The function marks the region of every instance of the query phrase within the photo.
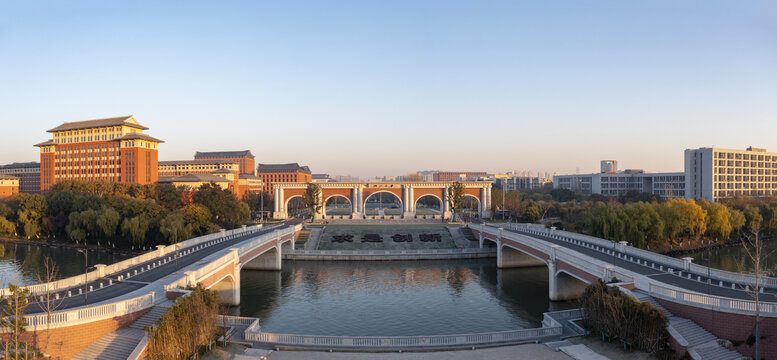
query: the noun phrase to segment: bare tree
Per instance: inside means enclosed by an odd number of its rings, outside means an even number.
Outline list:
[[[59,297],[54,288],[53,282],[60,278],[60,274],[55,262],[49,255],[44,255],[41,272],[37,276],[38,283],[44,285],[44,289],[42,294],[37,294],[34,298],[35,302],[46,315],[46,335],[45,344],[42,349],[43,353],[48,353],[48,349],[50,344],[52,315],[55,311],[59,309],[65,297]]]
[[[755,302],[755,320],[754,329],[755,359],[759,359],[760,327],[760,308],[761,296],[763,289],[764,277],[769,276],[769,271],[766,267],[766,259],[769,254],[764,248],[764,244],[760,236],[760,224],[749,229],[752,235],[748,236],[744,236],[740,239],[747,258],[751,262],[752,266],[751,272],[753,276],[751,281],[745,281],[743,289]],[[739,270],[742,274],[748,271],[743,261],[738,263]]]

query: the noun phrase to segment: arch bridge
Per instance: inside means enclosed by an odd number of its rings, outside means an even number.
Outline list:
[[[367,210],[368,200],[379,193],[397,199],[401,209],[400,215],[393,215],[397,219],[408,219],[416,217],[419,200],[425,197],[435,198],[439,204],[439,219],[450,219],[452,214],[448,200],[448,191],[454,182],[334,182],[332,183],[317,183],[321,189],[320,202],[323,206],[320,212],[316,214],[316,218],[326,218],[326,204],[330,199],[337,198],[348,200],[349,208],[349,214],[343,217],[354,219],[361,219],[367,216]],[[285,219],[289,217],[288,210],[289,202],[295,198],[303,198],[309,183],[274,183],[274,219]],[[463,181],[464,191],[464,198],[477,201],[477,211],[480,218],[491,218],[491,182]]]

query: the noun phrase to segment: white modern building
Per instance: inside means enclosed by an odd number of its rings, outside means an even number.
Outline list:
[[[554,176],[553,180],[554,188],[561,189],[566,189],[587,195],[596,194],[615,197],[624,195],[630,191],[650,193],[665,198],[686,197],[686,174],[682,172],[650,173],[646,173],[642,170],[628,169],[617,173],[604,173],[561,175]]]
[[[772,196],[777,195],[777,153],[770,153],[763,149],[750,147],[745,150],[726,149],[711,147],[685,150],[686,199],[705,199],[709,201],[716,201],[726,197],[749,196]]]

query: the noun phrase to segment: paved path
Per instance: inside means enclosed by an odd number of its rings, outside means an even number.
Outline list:
[[[552,238],[542,235],[531,234],[518,231],[505,229],[505,230],[539,239],[553,244],[568,248],[597,259],[651,278],[660,282],[679,287],[690,291],[719,296],[747,300],[752,300],[751,296],[739,287],[732,289],[730,282],[724,282],[724,287],[717,286],[718,281],[713,280],[713,284],[706,284],[706,277],[702,277],[702,282],[697,281],[697,276],[694,275],[692,279],[675,275],[659,270],[658,267],[652,268],[643,261],[639,264],[619,258],[613,255],[606,254],[599,251]],[[777,297],[768,295],[774,295],[776,290],[770,289],[764,292],[769,293],[764,297],[771,299],[765,301],[776,302]],[[667,264],[661,264],[666,270]],[[638,259],[635,255],[634,260]]]
[[[134,274],[134,270],[145,266],[149,263],[144,263],[116,274],[111,274],[106,277],[90,283],[86,286],[93,286],[94,290],[78,296],[79,287],[71,288],[72,296],[66,298],[67,290],[58,292],[63,299],[61,304],[56,310],[60,310],[82,306],[86,304],[93,304],[117,298],[147,286],[153,282],[171,274],[208,256],[217,252],[234,246],[244,241],[252,239],[259,235],[273,231],[278,228],[272,229],[263,229],[256,233],[241,236],[234,239],[210,246],[181,257],[176,261],[171,261],[166,264],[156,267],[133,276],[127,281],[118,281],[117,276],[129,272]],[[41,313],[41,308],[34,303],[27,308],[27,313]],[[296,218],[284,223],[289,225],[299,222]],[[113,285],[108,286],[109,279],[113,280]],[[105,287],[101,289],[98,284],[103,283]]]

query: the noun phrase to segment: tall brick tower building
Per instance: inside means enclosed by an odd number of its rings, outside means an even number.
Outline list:
[[[162,141],[143,133],[148,128],[138,123],[133,115],[120,117],[64,123],[47,131],[53,135],[52,139],[36,145],[41,150],[40,173],[41,192],[48,192],[55,183],[64,180],[96,181],[101,180],[140,184],[150,184],[158,181],[158,146]]]

